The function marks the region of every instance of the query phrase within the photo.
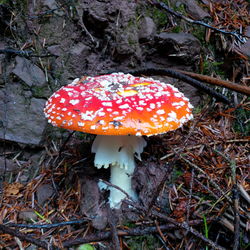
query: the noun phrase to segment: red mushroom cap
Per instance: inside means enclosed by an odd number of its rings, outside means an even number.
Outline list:
[[[80,80],[76,79],[70,84],[61,88],[50,97],[46,104],[44,111],[47,118],[52,125],[60,127],[94,134],[113,135],[150,135],[164,133],[168,131],[176,129],[192,118],[191,110],[192,106],[187,98],[173,86],[161,82],[150,78],[136,77],[129,74],[119,73],[115,73],[108,75],[103,75],[95,77],[85,77]]]

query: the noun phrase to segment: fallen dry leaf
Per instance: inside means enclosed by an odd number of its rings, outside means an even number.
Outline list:
[[[16,182],[15,183],[7,184],[5,184],[4,190],[4,194],[6,197],[16,195],[20,192],[23,187],[23,184]]]

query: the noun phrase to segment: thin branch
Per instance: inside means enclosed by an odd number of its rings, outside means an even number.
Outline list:
[[[206,144],[207,147],[208,146],[213,146],[224,143],[228,144],[231,143],[249,143],[249,139],[230,139],[232,140],[221,141],[217,141]],[[206,146],[203,144],[200,144],[196,145],[183,148],[177,148],[174,150],[178,150],[179,153],[179,150],[183,152],[185,152],[196,149],[200,148],[204,146]],[[168,158],[176,154],[174,153],[176,152],[174,152],[167,154],[160,158],[160,160],[163,160]],[[249,204],[250,202],[250,195],[249,197]]]
[[[144,75],[148,76],[155,75],[164,75],[172,77],[186,82],[196,88],[211,96],[215,98],[219,101],[223,102],[227,104],[231,104],[231,101],[226,97],[220,93],[217,92],[211,88],[201,82],[190,77],[186,75],[169,68],[143,68],[141,69],[127,72],[136,75]]]
[[[233,199],[234,207],[233,205],[234,211],[234,235],[233,250],[237,250],[239,249],[240,237],[240,224],[239,207],[239,194],[238,189],[236,184],[234,184],[233,187]]]
[[[0,54],[4,54],[17,55],[25,57],[55,57],[55,55],[49,54],[44,54],[38,55],[40,54],[34,54],[34,52],[32,51],[14,50],[16,49],[0,49]]]
[[[49,229],[53,228],[66,226],[71,225],[78,224],[82,224],[87,222],[87,219],[82,219],[80,220],[75,220],[62,222],[50,224],[39,224],[41,225],[35,224],[19,224],[9,223],[8,226],[9,227],[25,228],[34,229]]]
[[[249,195],[242,185],[238,183],[237,186],[238,184],[238,188],[240,192],[242,197],[250,204],[250,196]]]
[[[0,231],[4,233],[6,233],[19,238],[21,240],[26,241],[35,245],[41,247],[45,249],[53,249],[50,246],[50,244],[44,241],[39,240],[24,234],[16,230],[14,230],[10,228],[7,226],[0,224]]]
[[[179,155],[180,159],[184,160],[187,164],[201,173],[206,176],[209,181],[217,190],[221,192],[221,187],[218,186],[217,183],[215,183],[213,179],[203,170],[199,167],[184,157],[184,156],[177,153]],[[224,196],[228,201],[228,203],[229,201],[231,205],[232,203],[232,201],[230,197],[225,193],[224,192]]]
[[[201,81],[214,85],[221,86],[219,87],[224,87],[231,90],[244,94],[250,96],[250,87],[238,84],[236,84],[232,82],[219,79],[205,75],[197,74],[198,73],[189,72],[181,70],[175,70],[178,72],[182,73],[198,80]]]
[[[208,239],[201,234],[192,227],[187,224],[186,222],[182,223],[177,222],[173,219],[158,212],[159,211],[154,210],[153,212],[152,210],[152,215],[153,215],[157,217],[165,220],[175,225],[179,228],[185,229],[186,231],[191,233],[202,240],[203,241],[209,245],[214,249],[219,250],[224,250],[226,249],[218,245],[214,242],[213,241]]]
[[[117,230],[118,237],[119,236],[135,236],[146,235],[154,233],[157,233],[159,229],[162,231],[167,231],[172,230],[178,228],[176,225],[170,224],[165,224],[163,225],[155,226],[151,226],[143,227],[139,226],[134,228],[119,230]],[[70,240],[63,242],[63,247],[70,247],[76,245],[93,242],[107,240],[107,239],[111,239],[111,232],[109,231],[102,231],[100,232],[96,232],[87,236],[78,239]],[[202,220],[193,220],[195,221],[190,221],[190,224],[194,225],[198,225],[202,223]]]
[[[154,0],[148,0],[148,2],[159,9],[165,10],[166,11],[172,15],[176,17],[184,20],[189,23],[194,24],[200,25],[218,32],[228,35],[234,36],[237,40],[243,44],[247,41],[248,36],[240,34],[236,31],[228,31],[216,28],[202,21],[196,20],[194,20],[185,16],[178,12],[176,12],[167,6],[165,3]]]
[[[132,197],[131,196],[130,197],[128,193],[118,186],[102,179],[99,179],[99,181],[100,181],[107,185],[108,186],[112,187],[120,191],[124,194],[125,194],[128,199],[132,201],[133,201]]]
[[[83,15],[82,10],[81,10],[78,8],[76,8],[76,10],[78,17],[78,22],[82,29],[91,40],[91,41],[95,46],[97,49],[99,46],[99,42],[96,40],[94,38],[90,32],[88,30],[83,21],[83,17],[82,17]]]
[[[116,224],[114,215],[108,203],[107,206],[106,205],[108,212],[108,221],[110,226],[111,232],[112,244],[112,248],[115,250],[120,249],[120,244],[117,230],[117,226]]]

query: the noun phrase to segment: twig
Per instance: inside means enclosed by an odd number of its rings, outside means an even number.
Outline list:
[[[3,125],[2,123],[3,129],[2,128],[3,138],[3,145],[4,163],[4,169],[3,173],[0,177],[0,207],[2,207],[3,199],[4,198],[3,195],[3,183],[5,180],[5,176],[7,168],[7,162],[5,154],[6,152],[6,134],[8,125],[7,112],[8,108],[7,107],[8,100],[6,91],[4,89],[3,92],[4,96],[3,99],[3,103],[2,108],[4,116],[1,118]],[[7,83],[6,68],[6,67],[5,58],[3,63],[5,66],[3,70],[4,70],[3,79],[5,85]]]
[[[70,132],[70,133],[64,141],[62,145],[60,147],[58,156],[59,156],[60,159],[63,151],[64,151],[67,144],[73,135],[74,135],[75,131],[74,131]]]
[[[183,160],[189,165],[200,172],[201,173],[205,175],[208,179],[211,184],[219,191],[221,192],[221,189],[207,173],[199,167],[193,163],[191,162],[182,155],[179,155],[179,157]],[[224,195],[226,199],[231,203],[229,204],[232,204],[232,200],[231,199],[228,195],[224,193],[223,195]]]
[[[173,219],[165,215],[158,212],[159,211],[154,210],[153,212],[152,210],[152,215],[156,216],[157,217],[165,220],[175,225],[179,228],[185,229],[187,231],[191,233],[202,240],[209,245],[214,249],[219,250],[224,250],[226,249],[222,247],[213,242],[213,241],[206,238],[192,227],[187,224],[186,222],[182,223],[177,222]]]
[[[55,55],[49,54],[44,54],[38,55],[40,54],[34,54],[33,51],[25,51],[21,50],[9,49],[0,49],[0,54],[10,54],[10,55],[12,54],[21,56],[26,57],[55,57]]]
[[[215,98],[219,101],[223,102],[227,104],[231,104],[231,102],[228,98],[209,87],[201,82],[190,77],[186,75],[176,71],[172,69],[166,68],[165,69],[161,68],[143,68],[141,69],[127,72],[136,75],[148,75],[146,76],[155,75],[164,75],[172,77],[186,82],[196,88],[211,96]]]
[[[125,194],[128,199],[132,201],[133,201],[132,197],[129,196],[129,194],[118,186],[102,179],[99,179],[99,181],[100,181],[107,185],[108,186],[112,187],[120,191],[124,194]]]
[[[155,220],[155,224],[156,226],[161,239],[162,239],[164,243],[166,242],[166,238],[162,232],[159,226],[159,224],[157,220]]]
[[[249,195],[241,184],[237,184],[238,186],[238,188],[243,198],[250,204],[250,196]]]
[[[115,250],[116,250],[120,249],[120,245],[118,235],[115,219],[115,218],[109,205],[108,203],[107,206],[106,205],[108,212],[108,221],[110,226],[111,232],[112,244],[112,248]]]
[[[18,224],[10,223],[6,225],[9,227],[26,228],[35,229],[49,229],[57,227],[61,227],[71,225],[77,224],[81,224],[86,223],[87,219],[83,219],[81,220],[75,220],[62,222],[50,224],[44,224],[40,225],[36,224],[37,225],[27,224]]]
[[[54,14],[55,11],[58,11],[63,9],[68,6],[70,6],[70,3],[74,3],[73,2],[72,0],[69,0],[65,1],[65,3],[59,5],[59,4],[57,1],[56,3],[58,7],[56,8],[55,8],[37,13],[37,15],[25,15],[27,18],[31,20],[34,19],[40,18],[44,16]]]
[[[16,50],[14,49],[0,49],[0,54],[14,54],[22,56],[28,56],[34,52],[30,51]]]
[[[232,223],[230,222],[234,220],[234,217],[228,213],[226,212],[224,212],[223,215],[223,217],[217,217],[218,222],[222,224],[222,225],[227,227],[231,232],[234,232],[234,227]],[[205,204],[211,208],[215,209],[217,212],[222,213],[222,212],[221,208],[214,207],[214,205],[209,204],[211,203],[207,203]],[[246,228],[247,226],[246,224],[241,221],[240,220],[240,225],[242,228]],[[198,200],[199,201],[201,201],[202,198],[193,194],[192,197]],[[185,189],[182,186],[182,190],[185,194],[189,194],[189,191]],[[215,194],[212,195],[216,196]],[[217,198],[220,199],[222,198]],[[209,190],[208,188],[207,190]],[[208,219],[207,220],[208,222]]]
[[[187,210],[187,223],[189,223],[190,212],[190,208],[192,197],[193,191],[194,175],[194,170],[192,167],[191,173],[191,177],[189,189],[188,201]]]
[[[171,249],[167,247],[166,243],[162,237],[160,235],[156,234],[156,237],[160,240],[163,245],[163,247],[166,249],[164,250],[169,250]],[[162,248],[161,247],[161,249],[162,249]]]
[[[221,141],[217,141],[206,144],[206,146],[212,146],[224,143],[249,143],[249,139],[233,139],[231,140]],[[205,145],[203,144],[200,144],[196,145],[184,148],[178,148],[174,150],[178,150],[181,149],[182,152],[188,151],[200,148],[201,147]],[[174,155],[176,153],[174,152],[172,153],[170,153],[160,158],[160,160],[163,160],[168,158]],[[250,201],[250,196],[249,199]]]
[[[236,184],[234,184],[233,187],[233,199],[234,207],[233,205],[234,211],[234,237],[233,250],[237,250],[239,249],[240,231],[240,224],[239,207],[239,196],[238,189]]]
[[[182,15],[181,13],[177,12],[176,12],[167,6],[165,3],[156,1],[157,0],[148,0],[149,3],[156,7],[160,9],[162,9],[175,16],[178,18],[182,19],[192,24],[195,24],[200,25],[213,30],[224,34],[233,36],[240,42],[244,44],[246,41],[248,37],[249,36],[242,35],[238,33],[235,31],[232,32],[216,28],[202,21],[192,19]]]
[[[148,206],[148,208],[146,214],[149,214],[151,209],[155,203],[155,202],[159,195],[163,187],[170,175],[173,169],[173,167],[176,161],[174,160],[170,162],[169,162],[167,166],[164,168],[168,169],[166,170],[164,175],[156,189],[154,193],[153,192],[153,197],[150,202]]]
[[[85,25],[83,21],[82,15],[83,16],[82,10],[79,9],[81,8],[76,8],[77,13],[78,17],[78,22],[81,27],[86,34],[90,38],[92,43],[94,44],[96,48],[100,46],[99,45],[98,40],[97,42],[88,30]]]
[[[172,229],[179,228],[175,225],[171,224],[165,224],[163,225],[159,225],[159,227],[155,226],[141,227],[141,226],[133,228],[128,229],[118,230],[117,231],[118,236],[136,236],[145,235],[153,233],[157,233],[159,229],[162,231],[174,230]],[[63,242],[63,247],[68,247],[72,246],[91,242],[107,240],[107,239],[111,239],[111,232],[109,231],[102,231],[100,232],[96,232],[87,236],[78,239],[70,240]],[[195,221],[190,221],[190,224],[194,225],[198,225],[202,223],[202,220],[193,220]]]
[[[230,221],[224,217],[220,217],[222,218],[218,218],[218,222],[223,226],[224,226],[229,230],[232,232],[234,232],[234,227],[232,223],[230,222],[232,221]]]
[[[181,70],[176,70],[176,71],[184,74],[201,81],[214,85],[227,88],[240,93],[250,96],[250,87],[241,85],[240,84],[236,84],[232,82],[219,79],[205,75],[197,74],[198,73],[189,72]]]
[[[6,233],[19,238],[21,240],[23,240],[45,249],[51,249],[50,244],[44,241],[39,240],[24,234],[16,230],[14,230],[10,228],[7,226],[0,224],[0,231],[3,231],[1,232]]]
[[[185,222],[184,223],[180,223],[169,217],[164,214],[161,213],[154,208],[151,212],[151,215],[164,220],[170,223],[175,225],[177,228],[181,228],[186,230],[202,240],[209,245],[214,249],[219,250],[224,250],[226,249],[222,247],[217,245],[217,244],[210,240],[206,238],[193,228],[190,225],[192,225],[192,221],[189,221],[189,225]],[[125,202],[133,206],[140,211],[141,209],[141,212],[145,213],[145,208],[136,203],[132,203],[128,201]],[[202,220],[201,220],[202,222],[204,221]],[[207,220],[208,222],[208,219]]]

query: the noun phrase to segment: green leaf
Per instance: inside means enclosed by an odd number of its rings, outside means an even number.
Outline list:
[[[77,249],[78,250],[95,250],[95,247],[91,246],[93,245],[87,244],[82,244],[84,245],[80,245]]]

